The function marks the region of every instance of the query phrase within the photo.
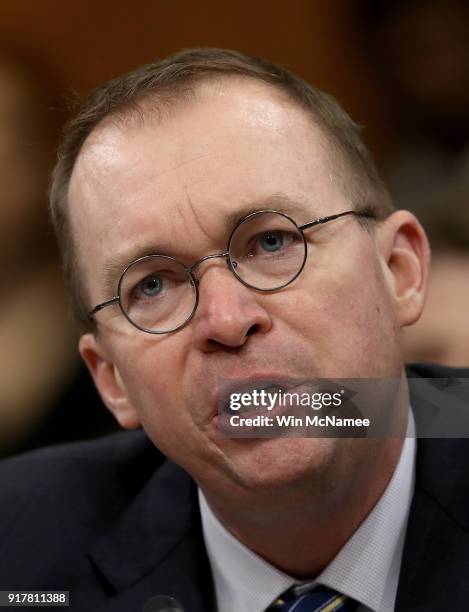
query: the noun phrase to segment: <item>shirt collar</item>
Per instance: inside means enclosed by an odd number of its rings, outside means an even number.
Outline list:
[[[414,420],[410,410],[408,428],[399,460],[393,475],[383,494],[368,516],[331,562],[314,581],[351,597],[375,612],[393,611],[406,527],[413,492],[416,443]],[[299,581],[277,569],[241,543],[222,525],[210,508],[200,488],[199,497],[204,538],[213,574],[218,608],[219,612],[238,612],[244,610],[263,612],[279,595]]]

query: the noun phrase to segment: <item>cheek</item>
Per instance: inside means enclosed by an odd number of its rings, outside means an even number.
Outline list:
[[[195,400],[194,385],[191,386],[191,394],[187,393],[190,369],[187,365],[188,357],[186,342],[182,331],[179,336],[168,337],[164,339],[145,338],[143,347],[141,342],[131,350],[127,350],[127,355],[124,361],[125,372],[123,376],[129,398],[144,430],[157,448],[166,456],[183,465],[188,462],[186,469],[190,469],[190,465],[199,455],[204,453],[207,443],[198,425],[205,404]]]
[[[145,429],[150,428],[165,431],[169,430],[172,423],[183,418],[181,395],[181,384],[185,355],[178,338],[145,336],[139,336],[137,340],[126,347],[124,355],[119,361],[119,366],[125,384],[129,399],[137,413]]]
[[[392,353],[398,354],[398,326],[391,299],[377,262],[369,256],[339,261],[335,265],[308,271],[301,281],[303,285],[296,295],[288,309],[284,307],[284,311],[288,313],[289,325],[295,328],[304,341],[308,342],[318,361],[323,376],[363,376],[366,371],[370,376],[386,374]],[[332,268],[335,274],[329,273]]]

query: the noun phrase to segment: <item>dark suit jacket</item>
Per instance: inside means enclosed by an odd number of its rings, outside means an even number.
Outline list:
[[[38,451],[0,463],[0,590],[70,590],[72,611],[115,612],[140,612],[146,600],[157,593],[175,596],[188,612],[206,612],[213,609],[213,585],[202,537],[196,486],[188,474],[160,454],[142,431],[118,433],[94,442],[80,443]],[[469,610],[469,465],[468,440],[423,439],[418,441],[415,493],[409,519],[395,610],[430,612]],[[450,371],[432,366],[419,366],[410,373],[414,376],[446,376],[469,377],[469,370]]]

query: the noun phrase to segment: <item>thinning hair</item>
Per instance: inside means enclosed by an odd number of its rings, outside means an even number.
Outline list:
[[[234,51],[214,48],[201,48],[181,51],[162,60],[139,67],[96,88],[88,95],[65,127],[56,165],[52,175],[50,191],[50,213],[59,243],[65,276],[71,295],[73,310],[83,331],[95,329],[88,317],[90,306],[81,275],[77,250],[70,221],[68,197],[70,179],[82,146],[93,130],[107,118],[121,118],[132,112],[146,113],[143,102],[150,98],[163,104],[189,98],[197,84],[212,79],[235,75],[259,80],[277,88],[302,107],[322,131],[330,145],[332,156],[339,161],[348,191],[361,206],[378,218],[384,218],[393,211],[391,200],[372,159],[360,136],[360,129],[331,96],[314,87],[285,69],[262,59]]]

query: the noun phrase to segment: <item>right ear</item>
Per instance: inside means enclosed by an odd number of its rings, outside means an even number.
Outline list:
[[[103,348],[99,341],[93,333],[86,333],[81,336],[79,342],[79,351],[94,381],[96,387],[104,403],[122,427],[126,429],[134,429],[140,426],[140,420],[129,399],[126,388],[117,366],[107,357]]]

